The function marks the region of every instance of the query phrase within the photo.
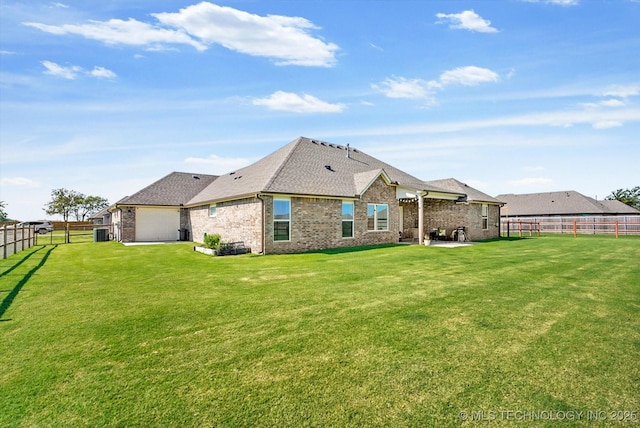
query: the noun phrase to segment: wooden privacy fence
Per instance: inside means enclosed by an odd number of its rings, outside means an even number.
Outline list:
[[[640,216],[568,216],[564,217],[523,217],[507,219],[505,218],[501,219],[501,227],[502,235],[507,237],[513,234],[533,236],[542,233],[548,233],[571,234],[575,236],[579,234],[601,234],[614,235],[618,237],[621,235],[633,235],[640,236]]]

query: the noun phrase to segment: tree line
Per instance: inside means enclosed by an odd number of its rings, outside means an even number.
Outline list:
[[[632,207],[640,210],[640,186],[637,186],[631,189],[619,189],[614,191],[608,196],[604,199],[611,200],[617,200],[622,202]]]
[[[77,221],[85,221],[87,217],[109,206],[107,199],[97,196],[88,196],[76,191],[62,188],[52,190],[51,195],[51,199],[45,206],[45,212],[49,215],[61,215],[64,221],[68,221],[71,215]]]

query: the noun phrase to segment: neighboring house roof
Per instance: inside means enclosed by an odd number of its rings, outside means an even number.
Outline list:
[[[435,186],[454,192],[462,193],[467,195],[466,201],[470,202],[484,202],[494,204],[500,204],[504,203],[500,200],[469,186],[468,185],[453,178],[428,181],[425,183]]]
[[[618,200],[603,200],[599,202],[612,212],[618,214],[625,214],[640,215],[640,211]]]
[[[199,204],[243,197],[260,193],[291,194],[336,197],[356,197],[366,190],[373,180],[381,174],[392,183],[411,189],[420,190],[431,190],[447,193],[451,192],[426,183],[394,167],[353,148],[301,137],[249,166],[221,176],[187,203],[192,206]]]
[[[142,205],[165,206],[179,206],[185,204],[192,198],[213,182],[218,177],[213,175],[199,174],[180,172],[173,172],[130,196],[125,197],[116,203],[116,206],[121,205]]]
[[[599,201],[574,191],[561,191],[554,192],[527,194],[505,194],[496,196],[496,198],[505,202],[507,210],[504,214],[510,216],[559,215],[599,215],[630,214],[640,214],[638,210],[621,203],[624,207],[617,204],[610,204],[614,201]]]
[[[102,220],[105,215],[111,215],[111,213],[109,211],[109,207],[106,207],[99,211],[89,217],[90,220],[98,219]]]

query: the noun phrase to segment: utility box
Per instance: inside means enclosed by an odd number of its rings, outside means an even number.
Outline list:
[[[103,242],[108,241],[108,230],[106,229],[94,229],[94,242]]]

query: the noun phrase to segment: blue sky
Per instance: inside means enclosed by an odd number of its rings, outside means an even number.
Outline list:
[[[326,0],[322,1],[223,1],[211,2],[119,0],[101,1],[1,1],[0,6],[0,196],[10,217],[23,220],[47,217],[42,209],[53,189],[61,187],[107,198],[111,204],[173,171],[220,174],[245,166],[301,136],[355,147],[425,180],[454,177],[489,194],[574,190],[601,199],[616,189],[640,186],[640,2],[631,0],[481,1]]]

